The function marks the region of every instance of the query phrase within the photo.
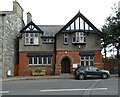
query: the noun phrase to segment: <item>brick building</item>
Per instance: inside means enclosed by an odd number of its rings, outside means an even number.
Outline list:
[[[32,22],[30,13],[28,13],[28,23],[20,32],[18,36],[19,42],[19,57],[18,74],[19,76],[23,76],[32,75],[33,70],[45,70],[46,75],[55,74],[59,75],[65,73],[67,73],[72,74],[75,68],[79,66],[94,66],[98,67],[103,68],[103,65],[101,51],[101,47],[100,43],[101,37],[101,33],[86,17],[79,12],[65,25],[36,25]]]

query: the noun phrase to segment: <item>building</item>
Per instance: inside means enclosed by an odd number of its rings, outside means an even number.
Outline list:
[[[17,56],[18,57],[17,53],[18,49],[18,42],[16,37],[19,32],[23,27],[24,26],[23,15],[23,10],[22,8],[17,1],[14,1],[13,4],[13,11],[0,11],[0,67],[2,72],[1,73],[2,77],[13,76],[14,76],[14,65],[17,64],[18,64],[18,60]]]
[[[32,75],[32,72],[36,70],[44,70],[46,74],[47,75],[54,74],[59,75],[65,73],[67,73],[72,74],[75,68],[79,66],[94,66],[98,67],[103,68],[103,65],[101,51],[101,41],[100,43],[102,33],[83,15],[79,12],[65,25],[36,25],[32,22],[30,13],[29,15],[28,13],[28,18],[29,22],[28,23],[20,32],[18,36],[19,42],[19,56],[18,75],[21,76],[25,76]]]

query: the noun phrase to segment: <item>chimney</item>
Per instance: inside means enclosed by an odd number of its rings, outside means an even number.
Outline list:
[[[23,9],[17,1],[18,0],[14,0],[16,1],[13,1],[13,12],[17,14],[22,20],[23,18],[23,12],[24,10]]]
[[[32,16],[30,12],[28,12],[27,15],[27,24],[32,21]]]

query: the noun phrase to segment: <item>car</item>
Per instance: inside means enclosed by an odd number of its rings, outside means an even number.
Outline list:
[[[89,76],[93,76],[91,77],[95,76],[98,76],[103,79],[106,79],[110,77],[110,72],[107,70],[103,70],[96,67],[90,66],[83,66],[76,68],[74,72],[74,75],[76,79],[83,80],[87,78]]]

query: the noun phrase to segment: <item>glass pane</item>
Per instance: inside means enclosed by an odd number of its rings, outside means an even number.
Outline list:
[[[64,42],[68,42],[67,38],[65,36],[64,41]]]
[[[38,37],[35,37],[34,40],[34,44],[38,45],[39,44],[38,41]]]
[[[30,33],[30,37],[33,37],[33,33]]]
[[[37,57],[35,57],[34,60],[34,64],[37,64]]]
[[[35,33],[35,37],[38,37],[38,33]]]
[[[93,66],[93,61],[90,61],[90,66]]]
[[[86,66],[89,66],[89,61],[86,61]]]
[[[81,61],[81,66],[84,66],[84,61]]]
[[[25,38],[25,44],[29,44],[29,38]]]
[[[32,64],[32,57],[29,57],[29,64]]]
[[[30,38],[30,44],[33,44],[34,42],[33,38]]]
[[[29,33],[25,33],[25,37],[29,37]]]
[[[46,57],[43,57],[43,64],[47,64],[47,62]]]
[[[48,57],[48,64],[52,64],[52,61],[51,57]]]
[[[86,56],[87,61],[89,58],[89,56]]]
[[[42,64],[42,57],[39,57],[39,64]]]
[[[93,56],[90,56],[91,61],[93,58]]]
[[[84,56],[81,56],[81,60],[84,60]]]

